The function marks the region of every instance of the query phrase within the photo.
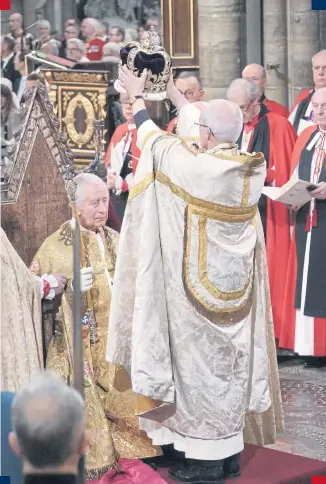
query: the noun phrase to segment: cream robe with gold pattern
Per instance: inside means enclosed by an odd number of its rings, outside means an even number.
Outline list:
[[[42,333],[41,302],[40,289],[35,277],[30,272],[11,244],[2,228],[0,228],[1,240],[1,344],[1,392],[17,392],[27,385],[32,377],[38,374],[43,368]]]
[[[145,433],[140,433],[135,413],[136,407],[136,397],[130,389],[130,380],[125,371],[105,362],[105,350],[107,338],[107,323],[111,297],[110,282],[114,274],[118,234],[111,229],[104,227],[96,233],[83,229],[81,231],[81,246],[86,256],[82,264],[93,267],[94,271],[94,283],[91,291],[97,330],[97,342],[91,344],[89,326],[83,326],[84,359],[84,384],[87,422],[86,426],[89,438],[89,442],[86,458],[87,479],[96,479],[105,473],[116,462],[116,457],[129,458],[141,458],[156,456],[161,450],[153,448]],[[60,310],[56,323],[55,333],[48,351],[46,366],[64,377],[68,382],[72,382],[73,366],[73,333],[71,281],[73,277],[73,223],[69,220],[56,232],[47,238],[36,255],[31,267],[37,274],[52,273],[61,273],[67,277],[67,288],[62,298]],[[87,308],[85,295],[83,295],[84,313]]]
[[[133,390],[139,394],[139,415],[160,423],[175,434],[192,439],[216,441],[235,438],[234,444],[224,454],[222,444],[218,458],[223,458],[241,450],[241,434],[247,417],[249,442],[271,443],[283,423],[272,328],[265,247],[257,205],[264,183],[266,170],[263,154],[240,154],[235,146],[222,146],[207,152],[193,152],[182,139],[158,131],[154,123],[147,121],[138,129],[138,141],[142,146],[142,155],[137,170],[134,187],[131,191],[120,238],[110,316],[107,355],[108,361],[123,365],[131,376]],[[263,426],[268,423],[268,432]]]

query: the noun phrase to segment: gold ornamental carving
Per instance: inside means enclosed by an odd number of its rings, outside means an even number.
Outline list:
[[[106,73],[98,73],[76,72],[70,72],[72,71],[65,72],[47,71],[44,76],[49,80],[56,82],[72,83],[93,84],[102,84],[107,85],[107,77]]]
[[[79,93],[69,101],[67,107],[65,117],[61,120],[65,123],[69,140],[78,146],[79,149],[88,144],[92,139],[94,133],[94,129],[93,124],[96,118],[94,109],[91,101],[84,96],[80,93]],[[86,129],[84,133],[78,133],[75,126],[76,119],[75,116],[75,112],[77,108],[81,108],[85,110],[86,116]]]

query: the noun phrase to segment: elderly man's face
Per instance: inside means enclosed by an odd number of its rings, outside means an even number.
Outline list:
[[[312,67],[313,69],[313,76],[314,82],[316,89],[319,89],[323,87],[326,87],[326,52],[325,54],[324,52],[319,54],[314,58]]]
[[[82,205],[77,209],[80,220],[81,226],[86,229],[94,231],[104,226],[107,220],[108,216],[109,196],[107,187],[103,184],[88,184],[84,189]]]
[[[133,113],[132,106],[128,97],[126,96],[122,96],[121,95],[120,100],[122,111],[122,113],[127,122],[132,123],[133,123]]]
[[[21,28],[22,26],[21,18],[20,15],[16,14],[12,14],[9,18],[9,27],[11,32],[14,33],[16,30]]]
[[[119,43],[123,41],[122,37],[117,28],[111,28],[109,32],[109,41],[112,42]]]
[[[175,83],[176,87],[181,94],[191,103],[200,101],[203,97],[205,92],[201,89],[197,79],[193,77],[183,79],[177,79]]]
[[[259,102],[258,100],[251,101],[247,93],[244,89],[239,90],[233,93],[233,97],[229,100],[232,101],[239,106],[243,114],[243,123],[246,124],[252,121],[252,120],[259,112],[258,108]]]
[[[319,90],[317,90],[312,99],[313,117],[315,122],[322,130],[326,130],[326,87],[323,88]]]
[[[80,52],[77,46],[74,42],[70,42],[67,47],[67,57],[72,60],[79,61],[83,55],[84,54]]]
[[[242,75],[242,77],[247,80],[256,84],[258,87],[261,96],[264,92],[266,85],[266,78],[263,77],[263,72],[261,66],[249,65],[243,70]]]

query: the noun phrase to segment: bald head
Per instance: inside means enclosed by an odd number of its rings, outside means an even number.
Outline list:
[[[322,50],[314,55],[312,59],[312,64],[314,84],[316,90],[321,88],[326,87],[326,50]]]
[[[21,14],[19,13],[14,13],[10,15],[9,20],[9,25],[10,31],[13,35],[17,34],[17,35],[21,33],[20,31],[21,31],[23,23],[23,18]]]
[[[258,88],[260,96],[263,94],[266,86],[266,71],[264,67],[259,64],[257,64],[253,63],[248,65],[243,69],[242,74],[242,78],[243,78],[256,84]]]
[[[326,131],[326,87],[322,87],[315,92],[312,98],[312,102],[313,116],[314,120],[321,130]]]
[[[239,138],[243,124],[243,118],[241,110],[235,103],[222,99],[210,101],[207,106],[200,115],[200,137],[202,148],[209,148],[219,143],[230,143],[234,144]]]

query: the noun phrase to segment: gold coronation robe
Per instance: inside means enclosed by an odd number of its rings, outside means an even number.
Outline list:
[[[16,393],[29,383],[30,379],[38,374],[43,368],[42,332],[41,305],[40,289],[35,277],[30,272],[13,247],[2,228],[0,228],[1,240],[1,346],[1,391]]]
[[[163,431],[160,442],[155,440],[155,431],[163,428],[173,433],[174,446],[191,457],[200,458],[198,449],[206,442],[223,444],[213,446],[216,458],[224,458],[243,449],[242,430],[246,442],[261,444],[275,443],[276,432],[284,427],[274,339],[264,239],[257,205],[264,183],[266,170],[263,155],[240,153],[235,146],[225,145],[206,152],[195,151],[179,138],[160,131],[152,121],[147,121],[138,129],[138,140],[142,153],[135,179],[135,184],[130,194],[120,238],[109,324],[107,359],[126,368],[131,377],[133,390],[139,395],[139,414],[145,430],[157,443],[173,443],[164,439]],[[193,456],[186,445],[191,443],[201,440]],[[176,445],[183,437],[185,442]]]
[[[97,333],[97,341],[92,345],[90,331],[87,326],[83,326],[84,358],[84,384],[86,408],[86,427],[89,439],[86,461],[87,479],[97,479],[114,465],[117,457],[128,458],[140,458],[156,456],[159,451],[152,446],[145,433],[139,431],[138,419],[135,415],[136,407],[136,397],[131,390],[130,379],[124,370],[106,362],[105,355],[111,294],[110,281],[114,275],[118,234],[109,228],[104,227],[96,233],[83,229],[81,231],[81,246],[85,248],[86,265],[94,268],[94,282],[91,292],[93,302]],[[67,277],[67,288],[62,297],[60,309],[56,319],[55,333],[48,351],[46,367],[63,376],[68,383],[72,381],[73,365],[73,343],[72,298],[71,283],[73,276],[73,221],[67,221],[59,230],[47,238],[36,255],[31,268],[40,275],[46,273],[61,273]],[[84,313],[87,308],[85,295],[83,295]]]

